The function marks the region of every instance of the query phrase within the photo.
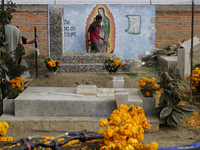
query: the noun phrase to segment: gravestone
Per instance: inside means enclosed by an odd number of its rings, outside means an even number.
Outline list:
[[[185,78],[188,75],[190,75],[191,65],[190,55],[191,47],[191,39],[185,42],[179,47],[178,52],[178,67],[180,70],[180,75],[181,79]],[[200,49],[200,42],[198,38],[196,37],[194,37],[193,40],[193,52],[194,52],[198,49]]]

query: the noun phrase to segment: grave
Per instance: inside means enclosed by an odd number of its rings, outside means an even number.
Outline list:
[[[14,128],[23,128],[33,132],[38,131],[69,131],[80,132],[85,130],[88,132],[97,132],[100,128],[98,124],[101,119],[106,118],[117,108],[114,91],[119,90],[126,90],[128,95],[127,104],[129,106],[133,104],[137,106],[143,107],[143,102],[139,94],[137,89],[129,88],[96,88],[96,85],[90,86],[80,85],[76,88],[64,87],[29,87],[20,95],[14,100],[4,100],[4,114],[1,116],[0,121],[7,121],[10,126],[9,130],[14,130]],[[147,121],[152,124],[152,128],[149,132],[159,131],[159,121],[156,117],[151,115],[147,115]],[[89,89],[92,94],[89,96],[87,90],[84,91],[83,88]],[[93,92],[96,91],[96,96]]]
[[[191,39],[183,43],[179,49],[178,50],[178,66],[180,70],[180,75],[181,79],[185,78],[186,76],[190,75],[191,67],[190,53],[191,49]],[[200,42],[198,38],[196,37],[194,37],[193,40],[193,59],[195,55],[195,52],[200,49]]]

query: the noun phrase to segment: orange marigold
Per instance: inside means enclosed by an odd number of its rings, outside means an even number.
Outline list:
[[[21,87],[20,90],[24,91],[24,87]]]
[[[146,92],[146,96],[149,97],[150,95],[150,93],[148,92]]]
[[[11,85],[13,89],[16,87],[15,84],[13,84]]]
[[[189,78],[190,80],[190,76],[186,76],[187,81]]]

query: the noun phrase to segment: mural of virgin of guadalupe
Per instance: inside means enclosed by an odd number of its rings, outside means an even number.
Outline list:
[[[107,43],[103,43],[101,39],[99,39],[100,48],[100,52],[103,53],[114,53],[115,49],[115,45],[116,31],[114,20],[114,18],[112,14],[107,6],[108,5],[96,5],[93,9],[89,15],[87,19],[85,30],[86,49],[89,54],[90,50],[90,46],[88,44],[88,39],[87,33],[88,35],[88,29],[91,23],[95,21],[95,19],[94,19],[98,14],[102,16],[102,24],[100,33],[103,38],[107,41]]]
[[[108,48],[110,48],[109,36],[110,34],[110,22],[109,18],[105,15],[105,11],[103,7],[99,7],[98,10],[98,14],[102,16],[102,21],[100,33],[101,37],[103,37],[107,42],[108,43],[104,43],[100,38],[98,42],[100,47],[101,53],[106,53]],[[94,20],[95,22],[95,19]]]

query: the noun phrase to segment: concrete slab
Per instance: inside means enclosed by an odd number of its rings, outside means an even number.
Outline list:
[[[29,116],[34,117],[86,117],[108,117],[112,113],[114,109],[117,109],[115,97],[98,97],[94,95],[75,96],[67,95],[59,95],[59,93],[64,93],[75,94],[77,88],[57,87],[58,88],[52,87],[28,87],[24,92],[15,99],[15,116],[21,116],[25,117]],[[129,94],[128,97],[128,105],[134,104],[134,105],[142,107],[143,103],[136,89],[127,89]],[[45,95],[38,95],[38,91],[42,91]],[[102,110],[103,107],[103,112]]]
[[[35,132],[51,132],[55,131],[64,132],[97,132],[102,128],[99,126],[99,122],[101,119],[105,119],[107,118],[97,117],[17,117],[13,115],[7,115],[3,114],[0,118],[0,122],[6,121],[9,125],[9,130],[7,130],[11,133],[16,132],[23,133],[24,131]],[[159,130],[159,123],[158,119],[154,116],[151,116],[147,115],[147,122],[151,124],[152,125],[151,129],[146,132],[154,132]]]
[[[178,66],[178,56],[159,56],[158,59],[158,63],[159,65],[168,69],[170,68],[173,69],[177,66]]]

